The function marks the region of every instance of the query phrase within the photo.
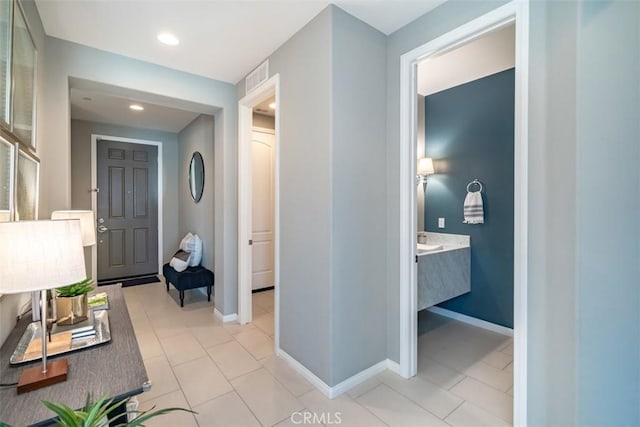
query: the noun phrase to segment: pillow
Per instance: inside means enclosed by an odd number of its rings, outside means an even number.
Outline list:
[[[182,240],[181,240],[179,248],[182,250],[186,251],[191,252],[187,247],[188,243],[190,242],[193,237],[192,233],[190,232],[188,232]]]
[[[180,244],[180,249],[190,253],[189,266],[196,266],[200,265],[202,258],[203,248],[202,241],[196,233],[195,235],[189,232],[182,240]]]
[[[189,266],[189,262],[191,257],[190,253],[181,249],[176,252],[170,262],[169,265],[174,268],[177,272],[181,272],[185,270]]]
[[[191,257],[189,263],[190,266],[199,266],[202,260],[203,250],[203,245],[202,241],[199,236],[196,234],[192,237],[193,249],[191,252]]]

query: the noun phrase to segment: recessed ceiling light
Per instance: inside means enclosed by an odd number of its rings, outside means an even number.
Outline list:
[[[157,34],[157,39],[162,43],[171,46],[175,46],[179,44],[180,42],[178,38],[173,34],[168,32],[161,32]]]
[[[145,108],[141,105],[137,104],[132,104],[128,107],[132,110],[137,111],[143,111],[144,109]]]
[[[269,108],[273,109],[274,111],[276,108],[276,104],[277,103],[273,102],[269,104]]]

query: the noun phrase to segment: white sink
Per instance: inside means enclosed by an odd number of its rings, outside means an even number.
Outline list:
[[[443,249],[443,245],[441,244],[424,244],[418,243],[417,246],[417,251],[420,255],[422,253],[431,252]]]

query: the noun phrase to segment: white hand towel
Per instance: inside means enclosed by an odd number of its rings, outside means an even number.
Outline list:
[[[471,224],[483,224],[484,220],[483,201],[481,191],[477,191],[475,192],[468,192],[464,202],[464,223]]]

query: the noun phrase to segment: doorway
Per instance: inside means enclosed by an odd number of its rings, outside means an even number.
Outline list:
[[[274,288],[274,258],[273,243],[274,233],[273,229],[274,183],[273,167],[275,144],[275,129],[265,128],[254,126],[252,134],[252,270],[251,287],[253,293]],[[273,103],[271,99],[266,102]]]
[[[157,177],[162,176],[162,142],[151,141],[94,134],[91,141],[92,209],[96,214],[98,242],[92,249],[92,276],[99,281],[137,276],[153,275],[159,273],[162,263],[162,220],[163,216],[162,203],[162,181]]]
[[[279,176],[278,172],[280,144],[279,139],[280,112],[279,107],[279,75],[275,75],[239,101],[239,133],[238,198],[239,202],[238,215],[238,319],[241,325],[253,321],[254,295],[260,309],[271,304],[274,312],[274,345],[278,350],[279,336],[279,250]],[[274,110],[273,129],[254,121],[254,113],[257,107],[265,113],[270,109]],[[252,293],[264,289],[268,292]],[[265,299],[273,299],[270,303]]]
[[[526,425],[526,407],[527,301],[527,205],[528,197],[527,164],[528,148],[527,144],[528,38],[529,29],[528,4],[514,1],[451,31],[401,56],[400,169],[400,270],[398,279],[400,284],[400,372],[407,379],[417,373],[417,338],[418,334],[417,297],[417,269],[416,258],[417,234],[416,213],[417,209],[415,185],[416,168],[417,108],[417,64],[422,60],[439,55],[499,28],[516,23],[515,121],[514,156],[515,173],[514,178],[514,391],[514,425]]]

